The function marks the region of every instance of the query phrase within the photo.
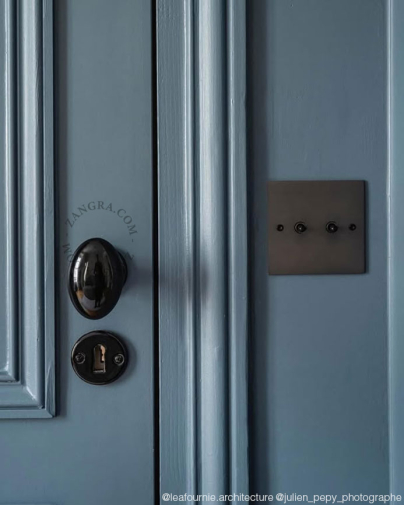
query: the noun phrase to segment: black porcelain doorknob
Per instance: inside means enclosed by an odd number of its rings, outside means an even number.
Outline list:
[[[73,304],[80,314],[89,319],[100,319],[110,313],[118,301],[127,277],[127,267],[124,258],[108,241],[100,238],[93,238],[82,243],[74,253],[69,272],[68,289]]]

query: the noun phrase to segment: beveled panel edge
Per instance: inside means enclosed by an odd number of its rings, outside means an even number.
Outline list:
[[[44,152],[43,161],[44,167],[43,188],[44,210],[44,276],[43,280],[44,284],[45,311],[44,316],[44,410],[50,418],[56,415],[55,366],[56,311],[55,306],[55,191],[54,168],[54,78],[53,27],[53,0],[43,0],[43,91],[43,116],[44,120],[43,133],[43,148]]]
[[[0,387],[3,382],[11,383],[17,381],[19,376],[18,357],[18,267],[18,246],[17,242],[18,214],[17,174],[18,170],[17,137],[17,92],[18,94],[16,65],[17,59],[17,15],[16,2],[12,0],[5,0],[2,4],[4,11],[5,59],[4,78],[5,90],[4,103],[5,107],[4,122],[4,153],[6,200],[5,210],[6,242],[6,283],[5,290],[8,295],[4,298],[6,306],[6,335],[7,345],[6,366],[0,371]]]

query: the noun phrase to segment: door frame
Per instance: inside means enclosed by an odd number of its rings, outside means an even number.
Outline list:
[[[186,494],[215,494],[248,493],[248,275],[246,133],[246,0],[229,0],[177,1],[157,0],[157,61],[158,213],[159,325],[160,493]]]
[[[404,298],[404,243],[402,229],[402,218],[404,210],[403,194],[404,190],[404,173],[403,169],[404,155],[402,139],[402,133],[404,126],[404,103],[402,99],[402,91],[404,84],[404,35],[401,27],[404,20],[404,4],[398,0],[389,0],[386,6],[387,16],[387,106],[387,128],[388,206],[388,311],[389,320],[388,325],[389,419],[390,461],[390,492],[397,495],[404,493],[404,483],[402,477],[404,466],[404,433],[402,429],[404,418],[404,390],[402,386],[404,381],[404,370],[402,364],[402,358],[404,351],[404,342],[403,338],[404,324],[403,302]]]

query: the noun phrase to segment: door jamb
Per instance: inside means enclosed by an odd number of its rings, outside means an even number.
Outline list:
[[[172,2],[157,0],[158,219],[160,398],[160,493],[216,494],[248,493],[248,295],[246,131],[246,0],[205,0],[198,2],[191,0]]]

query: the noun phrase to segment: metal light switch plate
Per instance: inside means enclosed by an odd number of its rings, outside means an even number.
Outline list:
[[[366,272],[365,245],[365,181],[268,181],[269,275],[306,274],[360,274]]]

